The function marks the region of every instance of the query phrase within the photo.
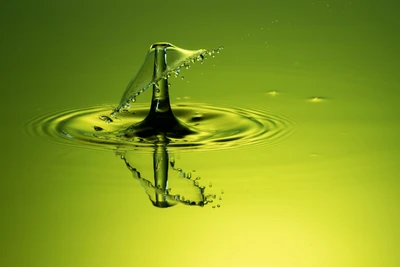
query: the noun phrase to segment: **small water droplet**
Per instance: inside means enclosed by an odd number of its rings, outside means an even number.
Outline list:
[[[212,183],[210,181],[209,186],[210,187],[212,187]]]
[[[313,97],[307,100],[314,103],[319,103],[324,101],[325,99],[321,97]]]
[[[220,208],[220,204],[218,204],[217,207]]]
[[[191,179],[192,175],[190,172],[188,172],[186,178]]]
[[[276,91],[271,91],[267,93],[268,95],[273,96],[273,97],[277,95],[279,93]]]
[[[160,93],[160,89],[156,89],[156,92],[159,93]]]
[[[94,130],[96,131],[100,131],[105,130],[103,128],[98,126],[94,126]]]
[[[215,208],[217,206],[213,205],[212,208]]]
[[[181,76],[181,80],[184,80],[184,76]]]
[[[224,194],[224,190],[221,190],[221,194]]]
[[[219,196],[219,200],[222,200],[222,196]]]
[[[106,122],[106,123],[110,123],[114,121],[109,117],[104,115],[102,116],[100,116],[99,119],[100,119]]]

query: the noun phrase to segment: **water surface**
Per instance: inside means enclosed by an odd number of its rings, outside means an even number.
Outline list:
[[[398,266],[399,228],[399,147],[398,90],[400,82],[397,74],[398,4],[392,1],[375,2],[343,1],[287,1],[276,3],[243,2],[233,7],[224,2],[213,3],[206,1],[194,12],[193,5],[171,5],[155,1],[152,10],[146,4],[70,2],[68,6],[43,0],[39,3],[4,3],[1,17],[5,39],[2,43],[2,127],[1,231],[2,265],[9,266],[230,266]],[[156,209],[149,201],[145,192],[126,165],[114,152],[67,145],[33,136],[25,127],[33,117],[59,111],[103,105],[117,105],[126,84],[141,64],[149,44],[165,40],[188,49],[224,46],[224,51],[215,58],[182,71],[183,79],[172,79],[171,104],[199,103],[242,109],[262,110],[271,115],[287,118],[296,123],[296,131],[273,144],[207,151],[183,151],[175,153],[176,165],[200,177],[204,185],[222,197],[217,206],[196,207],[177,205],[168,209]],[[151,153],[139,153],[132,158],[144,177],[151,177],[153,167]],[[144,92],[140,104],[148,103],[151,94]]]

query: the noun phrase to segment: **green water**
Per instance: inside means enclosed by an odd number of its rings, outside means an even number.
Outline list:
[[[3,126],[2,130],[1,221],[1,249],[0,266],[331,266],[399,266],[399,228],[399,119],[398,32],[397,1],[288,1],[278,2],[245,1],[240,3],[207,1],[193,3],[139,2],[115,1],[111,3],[86,1],[52,2],[4,2],[1,9],[2,55],[1,72]],[[288,136],[268,145],[241,146],[222,150],[183,151],[175,153],[176,167],[191,173],[209,190],[222,197],[217,206],[193,207],[179,204],[168,209],[157,209],[150,203],[146,194],[123,160],[115,152],[62,144],[32,135],[25,127],[33,117],[48,113],[108,104],[117,105],[128,81],[141,65],[150,44],[165,40],[187,49],[225,47],[218,56],[180,72],[184,79],[171,79],[171,104],[202,103],[216,107],[229,107],[264,111],[272,116],[287,118],[295,124],[294,131]],[[139,153],[131,157],[143,177],[152,177],[153,159],[151,153]],[[148,91],[137,102],[149,104],[151,95]]]

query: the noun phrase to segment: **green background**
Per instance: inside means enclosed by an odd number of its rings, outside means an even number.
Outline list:
[[[6,1],[0,5],[1,53],[1,81],[2,142],[0,191],[1,195],[0,266],[337,266],[399,266],[400,215],[399,210],[399,93],[400,77],[398,73],[399,22],[397,1],[305,1],[301,0],[265,1]],[[25,126],[31,118],[52,111],[102,104],[117,104],[126,85],[140,66],[151,44],[164,40],[185,49],[215,48],[222,45],[225,49],[217,56],[184,72],[185,80],[171,80],[171,102],[199,102],[236,107],[258,109],[291,118],[297,125],[290,137],[275,145],[220,151],[182,153],[176,163],[184,169],[196,169],[204,182],[225,192],[220,208],[202,208],[179,206],[165,210],[153,208],[145,194],[121,161],[111,151],[95,151],[64,146],[31,135]],[[151,156],[138,153],[136,165],[151,176]],[[151,97],[149,92],[139,100],[145,102]],[[315,97],[322,98],[319,102],[309,101]]]

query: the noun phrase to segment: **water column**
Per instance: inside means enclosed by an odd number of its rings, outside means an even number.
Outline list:
[[[155,134],[158,140],[155,143],[155,148],[153,156],[154,180],[154,184],[156,188],[155,193],[155,200],[153,204],[158,207],[171,207],[166,198],[168,191],[168,171],[169,159],[167,149],[168,140],[166,136],[166,132],[170,127],[174,127],[177,123],[170,106],[168,87],[168,81],[167,77],[162,77],[167,67],[167,59],[166,48],[172,45],[165,43],[156,43],[151,46],[151,49],[155,49],[154,66],[153,78],[154,78],[153,90],[152,101],[150,111],[144,122],[145,123],[149,123],[155,131]]]

